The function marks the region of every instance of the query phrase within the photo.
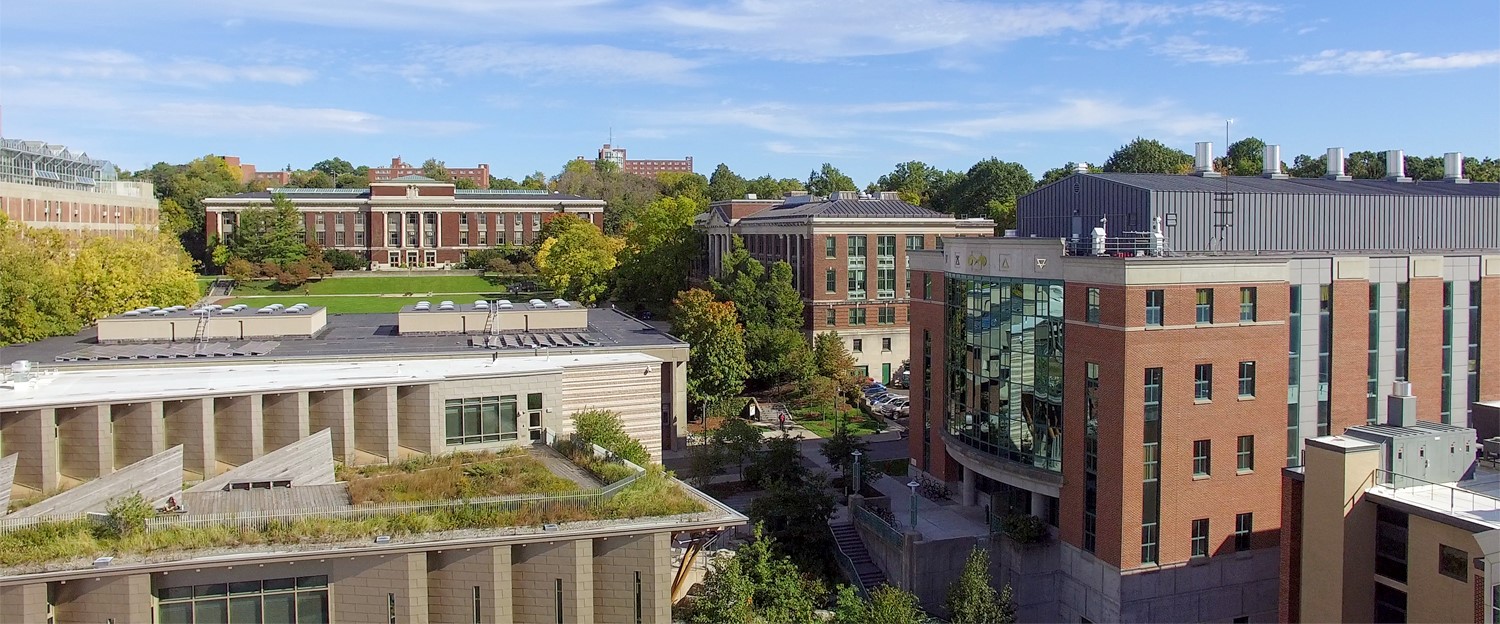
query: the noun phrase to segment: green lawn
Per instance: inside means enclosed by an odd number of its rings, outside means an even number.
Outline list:
[[[827,438],[833,435],[836,420],[829,418],[821,418],[817,412],[797,410],[794,414],[794,420],[799,425],[822,438]],[[851,410],[849,417],[849,426],[852,434],[858,436],[879,433],[883,429],[877,429],[877,424],[856,410]]]
[[[339,296],[271,296],[235,297],[218,303],[226,306],[235,303],[243,303],[252,307],[247,312],[253,313],[254,309],[275,303],[279,303],[288,306],[298,303],[306,303],[312,306],[327,306],[329,314],[364,313],[394,313],[399,311],[402,306],[414,304],[421,300],[426,299],[436,305],[439,300],[422,297]],[[472,303],[472,299],[465,300],[457,296],[447,297],[458,303]]]
[[[413,277],[400,276],[384,277],[334,277],[310,282],[304,286],[310,295],[389,294],[420,293],[491,293],[504,292],[510,283],[504,279],[471,275],[455,275],[451,276]],[[279,295],[304,292],[303,286],[284,289],[269,280],[258,280],[238,285],[233,292],[237,295]]]

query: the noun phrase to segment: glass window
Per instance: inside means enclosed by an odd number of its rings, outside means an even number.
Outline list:
[[[1205,557],[1209,555],[1209,519],[1196,519],[1192,521],[1191,552],[1191,556],[1196,557]]]
[[[890,352],[892,349],[892,338],[881,338],[882,352]]]
[[[1100,318],[1100,290],[1097,288],[1087,288],[1087,303],[1086,322],[1098,323]]]
[[[1210,476],[1211,472],[1211,440],[1197,440],[1193,442],[1193,473],[1195,477],[1203,477]]]
[[[833,236],[827,236],[824,238],[825,248],[825,258],[834,258],[837,254],[836,238]]]
[[[1205,324],[1213,322],[1213,289],[1201,288],[1196,290],[1196,323]]]
[[[866,256],[867,237],[863,235],[847,235],[848,258],[852,259],[857,258],[862,258]]]
[[[833,268],[827,268],[825,272],[825,291],[829,293],[835,293],[837,290],[837,271]]]
[[[923,235],[906,235],[906,250],[923,250],[925,242]]]
[[[1242,287],[1240,290],[1240,322],[1253,322],[1257,320],[1257,289],[1254,287]]]
[[[895,323],[896,311],[895,307],[882,307],[878,309],[879,320],[879,324],[885,324],[887,325]]]
[[[1237,436],[1237,470],[1242,471],[1249,471],[1254,469],[1254,435]]]
[[[157,590],[158,603],[158,621],[166,624],[215,622],[290,622],[321,624],[329,622],[328,582],[326,576],[284,578],[198,586],[163,588]]]
[[[862,339],[856,338],[852,340],[852,346],[851,351],[857,353],[861,353],[863,343]]]
[[[1244,551],[1251,549],[1251,539],[1253,531],[1253,513],[1241,513],[1236,515],[1236,526],[1234,534],[1234,542],[1236,551]]]
[[[877,270],[877,296],[881,299],[893,299],[895,296],[895,286],[896,278],[895,269],[889,268],[881,268]]]
[[[1464,582],[1468,582],[1469,557],[1466,551],[1440,544],[1439,553],[1439,572],[1443,575]]]
[[[1238,392],[1239,396],[1244,397],[1251,397],[1255,396],[1255,361],[1245,361],[1239,363]]]
[[[863,269],[849,269],[847,277],[848,297],[851,300],[862,300],[866,298],[866,271]]]
[[[1145,317],[1145,324],[1148,326],[1161,326],[1163,323],[1163,314],[1164,294],[1164,290],[1146,290]]]
[[[866,309],[857,307],[849,309],[849,324],[857,326],[866,324]]]
[[[446,443],[450,445],[486,443],[517,439],[517,402],[514,395],[458,399],[448,399],[445,404]]]
[[[895,235],[877,235],[877,256],[894,256],[896,252],[896,239]]]
[[[1212,364],[1196,364],[1195,371],[1194,396],[1195,400],[1201,400],[1206,401],[1212,399]]]
[[[836,326],[836,313],[835,309],[830,307],[826,312],[826,320],[825,324],[828,326]]]

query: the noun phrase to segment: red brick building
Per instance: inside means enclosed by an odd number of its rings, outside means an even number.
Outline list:
[[[1018,596],[1032,596],[1029,612],[1056,621],[1269,621],[1277,618],[1283,467],[1300,465],[1304,441],[1386,418],[1385,390],[1398,378],[1412,382],[1421,420],[1467,425],[1473,403],[1500,399],[1500,228],[1500,186],[1464,182],[1460,173],[1443,182],[1412,184],[1396,171],[1391,180],[1302,180],[1137,174],[1076,174],[1020,199],[1017,237],[950,240],[942,251],[911,252],[912,391],[910,451],[915,470],[957,485],[963,505],[988,507],[991,515],[1028,514],[1045,520],[1053,539],[1026,552],[1030,574],[1014,580]],[[1378,209],[1381,221],[1350,222],[1354,215]]]
[[[597,161],[605,161],[615,163],[624,172],[638,175],[651,176],[664,172],[693,172],[693,158],[688,156],[680,160],[664,160],[660,159],[648,160],[635,160],[629,159],[625,148],[604,144],[598,151]]]
[[[227,164],[240,170],[242,183],[248,183],[254,180],[265,180],[269,186],[284,186],[290,184],[291,172],[286,170],[258,171],[255,165],[241,162],[240,158],[236,156],[224,156],[223,158]]]
[[[420,176],[407,176],[371,184],[369,189],[282,189],[283,193],[303,215],[308,241],[366,256],[375,268],[412,267],[450,267],[462,261],[467,252],[506,244],[529,245],[540,232],[543,221],[559,213],[574,214],[602,227],[604,201],[540,191],[467,190]],[[272,196],[269,191],[205,199],[207,235],[223,238],[234,229],[238,212],[253,206],[269,206]]]
[[[420,165],[414,166],[404,162],[399,156],[392,158],[391,163],[388,167],[371,167],[368,172],[369,182],[391,181],[405,176],[424,175]],[[488,189],[490,185],[490,171],[488,165],[482,163],[472,168],[445,168],[453,180],[468,180],[474,183],[478,189]]]

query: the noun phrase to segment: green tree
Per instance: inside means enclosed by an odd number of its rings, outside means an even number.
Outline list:
[[[1227,150],[1227,157],[1218,159],[1215,168],[1221,173],[1234,176],[1256,176],[1262,173],[1265,145],[1264,141],[1255,137],[1247,137],[1230,144]]]
[[[855,360],[836,331],[828,331],[817,334],[814,343],[814,361],[816,370],[819,375],[832,379],[842,387],[846,388],[852,384],[855,364]]]
[[[153,305],[160,307],[191,303],[199,297],[192,261],[171,237],[159,234],[139,233],[120,239],[103,236],[92,236],[84,239],[74,254],[68,270],[73,311],[86,323],[132,309]]]
[[[806,190],[804,184],[799,180],[791,178],[776,179],[769,175],[765,175],[746,182],[746,195],[753,194],[759,199],[779,199],[789,192]]]
[[[846,417],[840,413],[836,418],[835,426],[832,434],[820,446],[820,452],[830,464],[838,469],[848,488],[853,486],[854,463],[852,453],[857,450],[868,456],[869,448],[868,443],[853,434]],[[867,456],[861,467],[862,478],[869,473],[869,461]]]
[[[660,186],[656,179],[624,172],[610,165],[599,166],[588,160],[574,160],[566,164],[562,173],[554,180],[553,191],[606,201],[603,227],[606,233],[613,234],[624,232],[635,219],[638,212],[661,196]]]
[[[823,163],[820,169],[811,172],[806,184],[806,188],[810,194],[821,196],[829,196],[835,191],[857,191],[858,187],[851,178],[829,163]]]
[[[801,382],[814,374],[812,353],[807,341],[800,330],[772,327],[765,325],[752,325],[745,329],[747,358],[751,366],[751,380],[756,386],[767,387],[786,382]]]
[[[576,412],[571,418],[576,441],[585,447],[592,444],[603,448],[622,458],[641,466],[649,465],[651,457],[640,441],[625,432],[620,415],[614,411],[593,409]]]
[[[710,292],[699,289],[689,289],[678,294],[671,315],[673,334],[690,344],[688,368],[688,394],[693,401],[700,402],[734,396],[742,391],[750,370],[746,360],[743,330],[736,322],[735,304],[728,302],[716,302]]]
[[[746,481],[768,490],[783,482],[794,485],[800,484],[807,475],[801,464],[802,458],[799,442],[800,438],[794,438],[784,434],[763,441],[764,450],[752,459],[744,474]]]
[[[1500,182],[1500,159],[1496,159],[1487,157],[1482,160],[1474,157],[1465,157],[1464,162],[1464,170],[1465,176],[1474,182]]]
[[[1443,158],[1437,156],[1423,157],[1404,155],[1404,170],[1406,175],[1414,180],[1430,181],[1443,180],[1444,166]]]
[[[367,175],[362,175],[355,173],[346,173],[337,176],[335,183],[336,188],[366,188],[370,185]]]
[[[1016,621],[1015,608],[1011,601],[1009,585],[1005,587],[1003,593],[996,591],[989,571],[990,561],[988,552],[976,546],[971,550],[960,576],[950,584],[945,604],[952,624],[988,624],[997,623],[1010,624]]]
[[[1320,178],[1327,174],[1327,156],[1323,155],[1315,158],[1304,154],[1294,158],[1293,164],[1288,172],[1290,176],[1298,178]]]
[[[776,329],[800,330],[804,325],[804,304],[800,293],[793,284],[793,268],[785,261],[776,261],[769,266],[759,286],[759,297],[765,309],[765,324]]]
[[[1369,151],[1356,151],[1350,153],[1345,160],[1345,173],[1355,179],[1371,179],[1376,180],[1385,178],[1386,172],[1386,155],[1384,151],[1379,152]]]
[[[725,420],[712,434],[713,445],[723,449],[726,458],[736,464],[739,476],[743,479],[745,464],[760,453],[763,446],[763,439],[761,429],[741,418],[732,417]]]
[[[624,237],[625,245],[620,254],[617,289],[623,299],[654,304],[667,304],[675,293],[685,288],[688,271],[693,258],[697,251],[693,221],[704,205],[688,196],[659,198],[640,211],[635,222],[626,232]]]
[[[618,263],[618,254],[624,247],[624,242],[615,237],[608,236],[588,222],[575,218],[542,243],[535,256],[535,262],[542,280],[561,297],[577,300],[587,305],[593,304],[609,291],[611,278]]]
[[[783,552],[802,568],[811,570],[828,568],[827,554],[832,546],[826,524],[834,509],[834,498],[829,490],[826,476],[820,472],[810,474],[800,467],[800,462],[793,462],[793,467],[799,471],[798,478],[772,481],[762,494],[751,502],[748,514],[752,521],[764,526],[768,535],[773,536]]]
[[[901,200],[912,205],[923,206],[929,205],[931,187],[939,172],[922,161],[909,161],[897,164],[891,173],[881,176],[874,185],[880,190],[897,192]]]
[[[445,162],[433,158],[429,158],[422,164],[420,175],[442,182],[450,182],[453,178],[445,166]]]
[[[760,293],[761,285],[766,273],[764,264],[753,258],[740,237],[734,235],[730,253],[723,256],[719,275],[708,280],[708,289],[721,301],[734,302],[740,323],[748,327],[754,325],[768,325],[768,314],[765,301]]]
[[[744,198],[747,192],[747,183],[744,178],[734,173],[726,164],[720,163],[709,178],[708,193],[710,201],[720,201]]]
[[[955,214],[958,201],[957,192],[965,178],[965,173],[950,170],[947,170],[934,174],[928,188],[927,203],[922,207],[949,214]]]
[[[814,610],[826,599],[826,592],[820,583],[807,577],[792,560],[781,554],[776,540],[757,525],[752,540],[740,548],[732,558],[722,559],[711,569],[704,582],[704,595],[695,605],[690,621],[696,624],[745,623],[765,624],[810,623],[815,621]]]
[[[1077,172],[1078,163],[1071,161],[1059,167],[1052,169],[1046,171],[1036,183],[1036,189],[1049,185]],[[1088,169],[1091,172],[1098,172],[1096,168],[1090,166]]]
[[[1158,141],[1138,138],[1116,150],[1105,162],[1102,168],[1103,172],[1122,173],[1149,173],[1182,174],[1190,173],[1193,165],[1193,156],[1165,145]]]
[[[243,191],[245,187],[238,167],[231,167],[221,156],[207,155],[183,165],[172,165],[162,162],[145,171],[137,172],[133,178],[152,182],[158,200],[172,202],[170,206],[164,204],[163,209],[169,211],[161,216],[169,233],[177,236],[182,246],[193,258],[206,263],[210,261],[206,244],[204,199],[208,197],[224,196]]]
[[[0,212],[0,345],[30,342],[51,336],[71,334],[81,328],[81,321],[73,307],[66,259],[68,252],[62,232],[50,229],[32,229],[17,221],[8,221]]]
[[[970,168],[953,192],[954,197],[953,214],[962,217],[990,217],[996,221],[996,227],[1002,230],[1015,227],[1014,207],[1018,198],[1034,189],[1036,183],[1026,168],[1018,163],[1000,161],[994,157],[980,161]]]
[[[336,177],[319,170],[313,170],[311,171],[297,171],[292,173],[288,186],[298,188],[334,188],[336,184]]]
[[[453,179],[454,185],[456,189],[463,189],[465,190],[478,189],[479,185],[471,179],[465,178]]]
[[[918,598],[914,594],[889,585],[882,585],[871,592],[869,602],[860,599],[853,588],[846,585],[839,588],[832,624],[923,624],[932,621],[921,608]]]
[[[701,174],[690,172],[661,172],[656,174],[656,180],[661,189],[662,196],[670,197],[689,198],[705,207],[709,200],[709,180]]]
[[[547,176],[542,171],[537,171],[523,179],[521,183],[521,188],[525,190],[547,190],[548,186],[547,182],[548,180]]]
[[[343,175],[355,173],[355,167],[349,162],[337,157],[333,157],[319,162],[312,166],[312,170],[319,171],[333,178],[338,178]]]
[[[502,178],[493,178],[492,176],[489,188],[492,190],[519,190],[522,188],[520,183],[513,179],[508,177]]]
[[[294,204],[280,193],[273,195],[270,207],[252,206],[239,212],[237,224],[229,239],[230,255],[256,263],[270,262],[281,264],[296,262],[307,255],[303,219]]]

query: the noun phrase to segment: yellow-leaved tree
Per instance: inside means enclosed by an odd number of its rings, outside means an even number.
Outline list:
[[[93,236],[80,240],[69,266],[69,271],[73,309],[83,322],[90,323],[105,317],[132,309],[152,305],[161,307],[192,303],[198,295],[192,261],[173,237],[160,233],[141,231],[119,238]]]
[[[577,300],[587,305],[594,303],[609,290],[610,281],[617,264],[617,255],[624,247],[624,242],[618,238],[606,235],[590,222],[574,217],[565,219],[560,217],[553,220],[554,227],[551,234],[542,244],[534,258],[541,278],[548,287],[556,292],[558,297]]]

